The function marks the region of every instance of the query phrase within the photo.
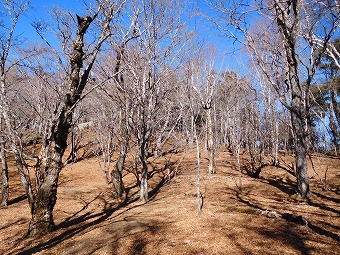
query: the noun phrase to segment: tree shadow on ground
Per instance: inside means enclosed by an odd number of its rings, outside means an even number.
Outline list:
[[[18,203],[22,201],[27,199],[27,195],[20,195],[20,196],[13,199],[11,199],[8,201],[8,205],[12,205],[16,203]]]
[[[294,231],[294,226],[290,226],[291,224],[282,227],[285,228],[280,231],[276,230],[275,231],[260,229],[251,229],[251,231],[255,231],[263,236],[267,239],[273,239],[278,240],[285,244],[290,246],[303,255],[309,255],[312,251],[313,249],[309,247],[308,246],[305,241],[304,238]]]
[[[301,254],[306,255],[310,254],[310,248],[306,244],[302,237],[298,236],[298,234],[293,231],[293,227],[297,224],[293,222],[289,222],[289,226],[282,225],[282,221],[281,223],[282,230],[278,229],[278,228],[274,231],[264,229],[254,228],[248,229],[251,231],[255,231],[263,236],[267,239],[273,239],[281,241],[281,242],[290,246],[301,253]],[[258,214],[254,212],[258,211],[256,210],[266,211],[266,209],[256,204],[256,201],[251,201],[251,199],[247,199],[248,193],[243,193],[236,191],[236,196],[239,201],[243,204],[251,208],[251,210],[243,210],[248,214],[253,215],[253,217],[265,217]],[[277,224],[281,224],[278,221]]]
[[[313,191],[313,194],[320,198],[328,200],[332,202],[340,204],[340,199],[339,199],[332,197],[327,196],[323,194],[319,193],[315,191]]]
[[[266,184],[268,184],[278,189],[282,192],[290,196],[296,194],[296,190],[295,186],[296,186],[295,182],[289,179],[284,180],[284,178],[279,178],[273,177],[275,178],[268,177],[268,178],[261,176],[263,177],[255,178],[260,182]]]
[[[273,162],[269,161],[270,162],[264,162],[256,166],[252,163],[250,159],[244,159],[245,164],[242,164],[241,169],[246,172],[248,176],[255,178],[260,178],[260,174],[268,167],[272,167],[283,170],[288,173],[293,177],[297,176],[295,174],[294,165],[290,165],[283,160],[281,158],[278,163]],[[237,165],[234,166],[237,167]]]
[[[320,208],[321,210],[330,212],[334,213],[338,215],[340,215],[340,211],[334,208],[328,206],[324,204],[315,202],[315,199],[314,201],[311,199],[307,199],[307,203],[311,206]]]
[[[295,187],[295,183],[294,183],[290,180],[285,181],[282,179],[269,179],[262,178],[263,181],[264,179],[266,183],[278,189],[284,193],[288,195],[292,195],[296,193]]]
[[[279,212],[280,218],[283,219],[293,226],[298,225],[305,225],[307,230],[310,229],[315,233],[332,239],[335,241],[340,242],[340,237],[337,233],[326,228],[340,229],[336,226],[335,226],[321,222],[317,223],[305,220],[301,215],[296,215]],[[259,233],[266,235],[270,237],[278,237],[280,241],[282,239],[290,245],[297,249],[303,254],[309,254],[311,250],[306,246],[304,240],[303,242],[303,237],[296,237],[299,233],[289,232],[290,230],[289,228],[287,231],[289,237],[292,236],[292,238],[286,238],[284,234],[287,233],[277,232],[273,233],[273,232],[268,233],[259,231]],[[249,210],[250,214],[254,214],[254,217],[260,217],[254,213],[257,210],[265,210],[268,208],[263,208],[259,205],[258,205],[256,200],[252,201],[249,197],[249,193],[241,192],[235,189],[237,199],[243,204],[251,208],[253,210]],[[318,207],[323,210],[326,210],[340,214],[339,211],[321,204],[316,203],[309,201],[306,202],[312,206]],[[290,215],[302,220],[293,221],[291,217],[285,217],[286,215]],[[277,186],[277,182],[268,182],[269,185]],[[286,190],[281,188],[280,190]],[[246,212],[248,210],[243,210]]]
[[[32,254],[47,249],[51,248],[83,231],[104,221],[110,217],[118,208],[108,208],[99,213],[93,214],[89,212],[62,223],[57,227],[56,231],[60,229],[65,229],[67,230],[49,240],[45,242],[39,244],[33,247],[17,253],[18,254]],[[87,221],[91,222],[83,223]]]
[[[21,255],[32,254],[51,248],[73,237],[78,234],[88,230],[88,232],[92,230],[94,226],[95,226],[109,219],[111,220],[116,218],[126,212],[138,207],[143,206],[143,204],[137,204],[124,210],[116,215],[112,218],[110,218],[116,211],[139,200],[138,196],[129,197],[122,203],[116,204],[110,203],[100,194],[90,201],[85,204],[82,209],[76,212],[71,216],[67,218],[61,223],[56,227],[55,231],[59,231],[65,228],[65,231],[55,236],[49,240],[39,244],[35,245],[35,246],[16,253]],[[83,213],[89,205],[99,199],[104,203],[104,208],[101,212],[97,213],[93,213],[89,212]],[[155,187],[154,189],[149,192],[150,200],[156,195],[159,190],[167,181],[163,178]],[[125,221],[124,219],[113,222]]]
[[[145,222],[141,222],[139,218],[132,217],[132,220],[130,217],[126,217],[119,221],[110,222],[110,224],[115,224],[115,227],[111,228],[106,228],[102,230],[105,234],[95,239],[88,237],[81,242],[74,246],[72,253],[75,254],[83,254],[85,249],[87,254],[119,254],[119,250],[122,249],[126,251],[122,254],[146,254],[146,247],[148,243],[147,236],[159,235],[159,231],[163,226],[157,221],[150,219],[146,220]],[[122,239],[125,242],[121,242]]]
[[[320,235],[326,236],[338,242],[340,242],[340,236],[337,234],[323,228],[311,222],[308,222],[308,227],[314,231],[314,232],[319,234]]]

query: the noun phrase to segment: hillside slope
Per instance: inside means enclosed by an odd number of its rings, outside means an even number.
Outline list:
[[[97,159],[87,159],[68,166],[62,171],[58,193],[58,199],[55,210],[56,231],[42,238],[30,239],[22,239],[30,218],[28,206],[14,168],[11,168],[11,199],[9,207],[0,209],[0,254],[225,254],[339,254],[340,236],[340,221],[339,172],[340,160],[320,157],[315,159],[315,171],[310,171],[313,196],[309,201],[299,201],[294,195],[294,177],[282,168],[266,167],[263,171],[260,179],[251,178],[244,174],[239,175],[234,158],[226,152],[218,153],[217,174],[213,175],[206,174],[207,160],[203,157],[201,188],[203,199],[203,212],[198,216],[196,199],[197,189],[196,161],[194,150],[177,156],[178,161],[174,163],[178,172],[171,181],[161,182],[165,173],[156,171],[149,183],[153,195],[148,203],[143,204],[138,201],[138,190],[134,184],[133,174],[127,174],[124,179],[129,189],[129,199],[126,204],[119,206],[112,198],[111,186],[105,184],[104,175],[100,170]],[[327,163],[328,167],[327,175],[330,190],[323,191],[317,175],[322,176]],[[238,186],[241,177],[242,189]]]

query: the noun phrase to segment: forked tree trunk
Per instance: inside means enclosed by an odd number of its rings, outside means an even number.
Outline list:
[[[70,61],[71,66],[70,85],[69,90],[64,99],[64,104],[60,111],[56,113],[55,120],[52,124],[49,131],[45,136],[43,150],[43,162],[36,168],[36,193],[31,204],[31,213],[32,217],[28,229],[27,236],[41,236],[52,231],[55,227],[53,216],[53,211],[57,198],[57,192],[59,175],[63,165],[62,160],[67,144],[68,133],[70,134],[74,106],[80,98],[87,82],[89,73],[93,65],[95,54],[87,68],[81,76],[81,71],[83,68],[83,60],[84,54],[83,50],[84,42],[84,36],[89,26],[93,20],[93,16],[84,18],[77,16],[78,24],[78,28],[75,41],[73,43],[73,55]]]
[[[126,91],[121,90],[122,94],[122,98],[118,101],[121,103],[122,110],[121,108],[121,118],[120,122],[121,130],[121,134],[122,140],[120,146],[120,153],[116,163],[115,167],[111,173],[112,181],[114,192],[114,196],[118,199],[122,199],[126,194],[125,188],[124,186],[122,173],[124,168],[125,160],[127,155],[129,144],[130,133],[129,133],[127,112],[129,107],[128,102],[126,98]],[[130,39],[130,38],[123,41],[120,47],[118,47],[116,51],[117,55],[116,58],[116,62],[114,70],[115,74],[114,77],[115,81],[119,84],[119,88],[125,88],[123,75],[120,71],[122,63],[123,58],[125,53],[125,48],[127,43]],[[133,34],[131,38],[135,36]]]
[[[118,101],[121,103],[122,110],[121,111],[121,119],[120,123],[121,129],[121,134],[122,140],[120,146],[120,153],[116,163],[115,167],[111,173],[112,181],[114,192],[114,196],[118,199],[122,199],[126,194],[125,188],[124,186],[122,173],[124,168],[125,160],[127,155],[129,144],[130,135],[128,125],[128,120],[127,113],[129,106],[128,102],[126,98],[126,91],[121,90],[122,94],[122,98]],[[125,48],[129,40],[135,36],[134,31],[131,37],[125,39],[120,46],[116,50],[117,55],[116,58],[116,63],[114,69],[114,73],[115,73],[114,77],[115,81],[119,84],[118,88],[125,88],[124,82],[125,83],[123,75],[120,71],[123,59],[125,52]]]

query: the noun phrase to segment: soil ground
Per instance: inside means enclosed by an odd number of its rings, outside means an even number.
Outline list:
[[[154,163],[153,171],[150,175],[150,201],[146,203],[138,202],[138,188],[135,184],[135,178],[131,173],[124,176],[124,180],[129,192],[126,203],[119,205],[112,197],[111,186],[105,183],[104,173],[100,169],[97,158],[90,158],[69,165],[61,172],[57,203],[54,212],[55,221],[57,228],[54,232],[40,238],[23,238],[30,219],[29,207],[13,164],[10,170],[10,204],[5,208],[0,209],[0,254],[128,254],[290,254],[340,254],[340,162],[338,158],[319,155],[312,158],[316,169],[309,169],[312,197],[308,200],[300,200],[295,194],[295,177],[284,168],[270,167],[264,168],[258,180],[238,171],[235,158],[226,151],[219,152],[217,159],[217,173],[213,175],[206,174],[208,160],[202,155],[201,192],[203,199],[202,213],[198,214],[197,197],[197,168],[194,150],[188,150],[172,156],[172,168],[178,171],[171,180],[162,181],[168,170],[162,171],[165,162]],[[320,178],[323,180],[327,169],[327,189],[323,190]],[[242,158],[242,164],[246,163],[246,159]]]

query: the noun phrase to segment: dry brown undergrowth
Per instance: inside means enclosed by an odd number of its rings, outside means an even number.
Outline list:
[[[155,174],[150,181],[150,189],[157,191],[145,205],[137,201],[138,190],[134,185],[134,178],[131,173],[123,177],[129,189],[129,202],[119,208],[112,198],[111,186],[105,185],[104,175],[100,170],[97,160],[93,158],[69,165],[62,171],[57,203],[54,213],[58,230],[42,238],[30,239],[22,239],[30,217],[28,205],[14,168],[10,168],[10,190],[11,200],[9,206],[0,210],[0,254],[224,254],[340,254],[340,222],[339,218],[340,208],[339,188],[340,184],[339,159],[328,157],[314,157],[315,172],[310,168],[311,184],[313,195],[309,201],[298,200],[294,195],[294,177],[282,168],[266,167],[261,174],[261,179],[254,179],[242,174],[242,191],[238,187],[239,178],[234,158],[226,152],[221,152],[218,157],[216,175],[206,175],[207,160],[203,158],[201,190],[204,198],[203,211],[201,215],[197,215],[196,196],[196,161],[194,151],[187,151],[173,158],[178,160],[184,156],[179,167],[180,172],[170,181],[162,186],[158,186],[164,173]],[[322,178],[327,165],[328,190],[324,191],[316,173]]]

